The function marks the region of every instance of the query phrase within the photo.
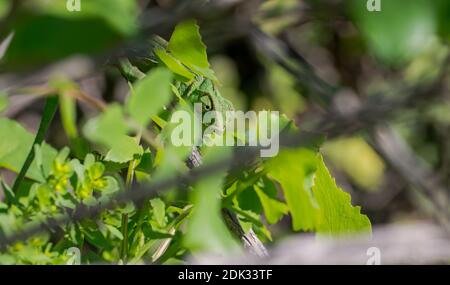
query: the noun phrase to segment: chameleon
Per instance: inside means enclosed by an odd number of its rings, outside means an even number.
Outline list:
[[[182,98],[192,104],[202,103],[202,115],[207,112],[214,111],[223,116],[225,112],[234,110],[233,104],[228,100],[222,96],[213,80],[196,73],[185,66],[189,70],[195,74],[194,78],[188,82],[177,80],[173,83]],[[244,242],[244,246],[250,250],[250,252],[260,257],[264,257],[268,256],[267,250],[255,234],[252,229],[247,233],[244,232],[234,213],[225,208],[221,211],[225,221],[229,229]],[[121,59],[117,65],[121,73],[128,81],[132,82],[143,78],[145,74],[141,69],[134,65],[127,59]],[[144,58],[140,58],[140,64],[145,66],[152,65],[162,64],[153,50],[163,49],[165,52],[167,47],[167,42],[163,39],[159,37],[155,37],[153,41],[153,49],[151,54]],[[198,148],[194,146],[191,153],[186,161],[186,165],[191,169],[202,165],[202,157]],[[216,124],[215,128],[219,130],[224,127],[217,125],[218,120],[216,119],[208,124],[204,124],[204,128],[211,126],[211,124]]]
[[[194,82],[188,85],[181,83],[178,90],[183,94],[183,97],[187,98],[192,104],[197,103],[202,103],[203,111],[207,112],[210,111],[217,111],[222,113],[228,111],[233,111],[234,108],[231,102],[223,97],[221,95],[219,91],[212,80],[199,75],[197,75],[194,80]]]
[[[196,73],[185,65],[185,67],[196,76],[189,82],[185,82],[177,79],[174,84],[182,98],[186,100],[193,105],[197,103],[202,103],[202,115],[207,112],[214,111],[225,116],[225,111],[233,111],[234,109],[233,105],[230,101],[223,97],[217,87],[215,82],[211,79]],[[125,78],[131,82],[138,80],[145,76],[145,75],[138,67],[134,65],[127,59],[121,59],[118,65],[120,71]],[[153,50],[162,50],[166,51],[167,43],[164,39],[155,36],[152,43],[153,47]],[[155,52],[152,52],[145,61],[147,62],[143,65],[156,64],[160,64],[161,62]],[[217,119],[210,123],[212,124],[217,123]],[[143,60],[141,59],[140,64],[142,65]],[[205,128],[210,125],[204,125]]]

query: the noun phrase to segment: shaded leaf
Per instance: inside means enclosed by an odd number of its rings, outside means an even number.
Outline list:
[[[289,212],[289,208],[286,204],[281,202],[265,193],[262,189],[255,185],[255,187],[254,188],[258,196],[263,208],[266,219],[269,224],[274,224],[278,222],[281,218]]]
[[[421,52],[427,47],[426,43],[431,43],[437,29],[437,26],[434,5],[430,5],[429,1],[425,0],[420,0],[410,1],[406,5],[404,0],[396,0],[382,1],[382,11],[378,12],[368,12],[366,5],[366,1],[353,0],[348,2],[355,23],[362,33],[371,51],[380,59],[385,63],[392,65],[397,65],[405,63]]]
[[[66,10],[66,1],[40,1],[28,5],[23,5],[24,10],[12,25],[12,28],[15,32],[15,36],[4,58],[7,64],[17,66],[39,64],[62,58],[74,54],[90,54],[112,47],[125,37],[130,36],[136,31],[135,21],[137,14],[135,1],[111,0],[91,0],[82,2],[82,13],[72,13]]]

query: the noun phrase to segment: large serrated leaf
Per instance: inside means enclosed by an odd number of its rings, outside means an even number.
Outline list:
[[[370,220],[364,215],[360,214],[360,207],[352,207],[350,195],[338,187],[328,171],[321,156],[314,153],[313,151],[305,149],[291,149],[284,150],[276,157],[270,160],[266,166],[270,178],[280,183],[290,212],[292,216],[293,230],[315,231],[319,234],[336,236],[339,235],[363,232],[370,232],[371,228]]]
[[[314,184],[312,188],[313,194],[320,207],[320,220],[317,231],[321,234],[328,235],[339,235],[352,234],[362,232],[371,232],[371,225],[370,221],[366,215],[360,213],[361,208],[352,206],[350,195],[337,186],[335,181],[330,174],[323,161],[323,159],[320,155],[318,162],[317,169],[314,180]]]
[[[217,80],[213,72],[210,68],[206,51],[206,47],[202,41],[198,25],[197,25],[195,20],[188,20],[177,25],[169,41],[168,49],[175,58],[195,72],[205,77],[215,80]]]

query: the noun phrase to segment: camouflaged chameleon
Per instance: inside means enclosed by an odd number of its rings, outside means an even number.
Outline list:
[[[175,81],[174,84],[182,98],[193,104],[198,103],[202,103],[202,112],[203,114],[210,111],[214,111],[218,112],[224,116],[226,111],[233,111],[234,109],[232,103],[221,95],[213,80],[197,74],[191,81],[187,83],[179,80]],[[132,82],[142,78],[146,75],[137,67],[132,64],[126,58],[125,60],[121,60],[118,67],[124,77]],[[159,37],[155,37],[153,40],[153,46],[154,50],[161,49],[165,50],[167,46],[167,42],[163,39]],[[154,64],[159,64],[160,61],[153,51],[146,60]]]

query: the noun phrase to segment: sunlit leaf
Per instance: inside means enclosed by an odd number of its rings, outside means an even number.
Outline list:
[[[152,70],[148,75],[136,83],[135,84],[132,93],[127,103],[127,110],[132,118],[145,127],[150,120],[152,116],[156,115],[161,111],[164,106],[170,102],[172,95],[171,88],[172,74],[168,69],[160,67]]]
[[[189,219],[187,230],[186,234],[184,238],[184,243],[186,247],[195,252],[200,251],[222,253],[229,253],[231,249],[236,248],[236,243],[225,225],[221,216],[221,202],[219,198],[225,173],[222,172],[202,179],[195,185],[192,200],[194,206],[193,211]],[[222,156],[227,154],[220,154],[219,149],[215,149],[214,156]],[[209,162],[205,160],[205,165]],[[226,150],[222,149],[222,152]]]
[[[135,155],[140,155],[143,153],[143,149],[138,143],[135,138],[123,135],[119,137],[111,143],[111,148],[105,156],[105,160],[120,163],[124,163],[134,159]]]
[[[184,78],[188,81],[194,79],[195,75],[191,72],[179,61],[170,54],[168,53],[163,49],[159,49],[155,51],[155,53],[158,57],[167,67],[169,69],[174,73]]]
[[[363,232],[371,232],[371,225],[370,221],[366,215],[361,214],[361,208],[352,206],[351,202],[351,198],[349,194],[345,192],[337,186],[335,180],[331,176],[323,161],[322,157],[319,157],[317,169],[314,180],[314,184],[312,188],[313,194],[315,198],[320,206],[320,221],[318,225],[318,233],[326,235],[336,235],[353,234]]]
[[[280,183],[290,212],[292,216],[292,224],[294,230],[301,230],[308,231],[316,229],[318,221],[318,216],[319,208],[312,196],[311,188],[312,177],[316,168],[316,156],[314,152],[306,149],[287,149],[280,152],[279,155],[269,161],[267,167],[269,177]]]
[[[165,226],[165,205],[163,201],[161,199],[157,198],[151,200],[150,203],[152,207],[153,213],[153,215],[156,221],[161,227]]]
[[[92,119],[85,125],[83,130],[86,137],[95,142],[103,144],[111,147],[114,142],[115,141],[123,136],[127,133],[128,128],[126,124],[122,108],[119,104],[114,104],[109,106],[101,115]]]
[[[5,139],[0,139],[0,166],[16,172],[19,172],[32,146],[34,138],[34,135],[25,130],[19,123],[5,118],[0,118],[0,137]],[[44,143],[42,149],[42,162],[46,172],[49,172],[53,161],[57,154],[57,151],[50,146]],[[35,160],[31,165],[27,173],[27,177],[40,181],[43,181],[44,178]]]
[[[180,60],[185,65],[194,71],[212,79],[216,79],[213,72],[210,68],[206,51],[206,47],[202,41],[198,25],[197,25],[195,20],[188,20],[177,25],[170,39],[168,49],[176,59]]]

